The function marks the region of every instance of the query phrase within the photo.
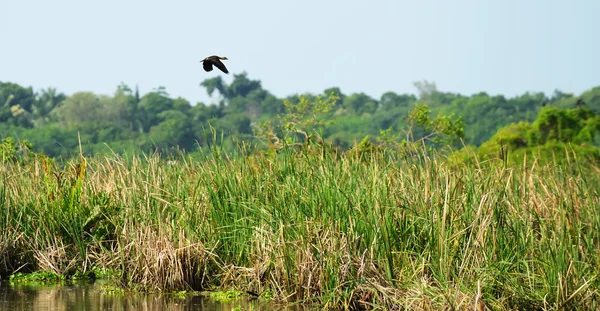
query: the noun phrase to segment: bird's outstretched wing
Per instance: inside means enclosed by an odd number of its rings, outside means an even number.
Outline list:
[[[217,58],[211,58],[210,61],[218,68],[225,73],[228,74],[228,71],[224,64]]]

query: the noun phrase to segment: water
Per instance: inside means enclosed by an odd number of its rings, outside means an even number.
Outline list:
[[[102,291],[102,285],[97,283],[81,282],[62,285],[37,286],[25,285],[10,286],[6,284],[0,284],[0,311],[23,311],[27,310],[70,311],[83,310],[87,311],[104,310],[143,310],[147,311],[156,310],[183,310],[228,311],[238,307],[242,310],[270,310],[293,311],[307,311],[307,308],[297,307],[282,307],[260,303],[256,300],[241,300],[233,302],[216,302],[202,296],[196,296],[185,298],[179,298],[172,295],[145,294],[135,293],[112,294]]]

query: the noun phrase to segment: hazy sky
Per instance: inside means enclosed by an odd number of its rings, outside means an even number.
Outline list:
[[[339,86],[343,93],[364,92],[378,99],[383,92],[416,93],[412,82],[422,80],[434,81],[440,90],[470,95],[481,91],[512,96],[529,91],[542,91],[549,95],[556,89],[577,94],[600,84],[600,0],[404,0],[342,1],[310,0],[178,1],[120,0],[87,1],[63,0],[3,0],[0,6],[0,79],[39,89],[53,86],[69,95],[80,90],[112,95],[121,81],[133,87],[138,84],[142,94],[162,85],[172,97],[181,96],[191,101],[208,101],[205,89],[198,85],[204,79],[220,75],[229,83],[235,74],[246,71],[251,79],[260,79],[264,88],[280,97],[303,92],[320,93],[327,87]],[[229,76],[216,70],[206,74],[199,62],[203,57],[214,54],[228,56]]]

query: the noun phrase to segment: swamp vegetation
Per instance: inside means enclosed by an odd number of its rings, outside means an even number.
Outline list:
[[[443,147],[454,145],[463,132],[460,120],[443,117],[429,119],[427,106],[416,106],[406,123],[421,127],[425,134],[414,140],[408,131],[405,139],[392,139],[389,132],[382,132],[376,141],[365,140],[344,152],[321,140],[317,130],[322,124],[318,116],[328,111],[327,101],[302,101],[274,123],[265,123],[255,134],[266,142],[263,149],[242,144],[234,154],[216,144],[194,153],[176,153],[167,157],[159,153],[80,156],[61,163],[5,139],[0,176],[0,274],[3,279],[16,272],[51,271],[64,277],[107,271],[120,288],[148,291],[200,291],[218,289],[236,290],[276,303],[302,303],[332,309],[436,310],[441,309],[596,309],[599,303],[600,227],[600,173],[596,147],[576,146],[556,139],[541,147],[519,147],[518,142],[541,127],[536,123],[507,131],[498,144],[450,152]],[[592,126],[592,117],[580,119],[578,131],[569,131],[574,135]]]
[[[60,170],[41,158],[24,165],[4,166],[0,199],[2,203],[1,272],[50,270],[65,276],[105,267],[117,271],[119,284],[149,290],[197,290],[227,288],[253,292],[281,302],[315,302],[331,307],[371,304],[387,308],[430,309],[453,306],[457,308],[482,304],[495,308],[522,307],[595,306],[597,301],[600,225],[600,172],[596,166],[582,166],[574,157],[569,165],[508,167],[486,165],[452,166],[439,159],[392,161],[381,153],[335,158],[331,152],[286,152],[276,157],[203,158],[184,157],[174,165],[168,165],[157,156],[145,158],[107,157],[68,164]]]

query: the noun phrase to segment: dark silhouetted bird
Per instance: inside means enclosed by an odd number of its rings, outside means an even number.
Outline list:
[[[207,57],[201,61],[203,63],[203,67],[206,72],[208,72],[213,70],[213,65],[220,69],[223,72],[227,74],[229,73],[227,69],[223,63],[222,64],[221,60],[228,60],[228,58],[226,57],[222,57],[214,55],[212,56]]]

